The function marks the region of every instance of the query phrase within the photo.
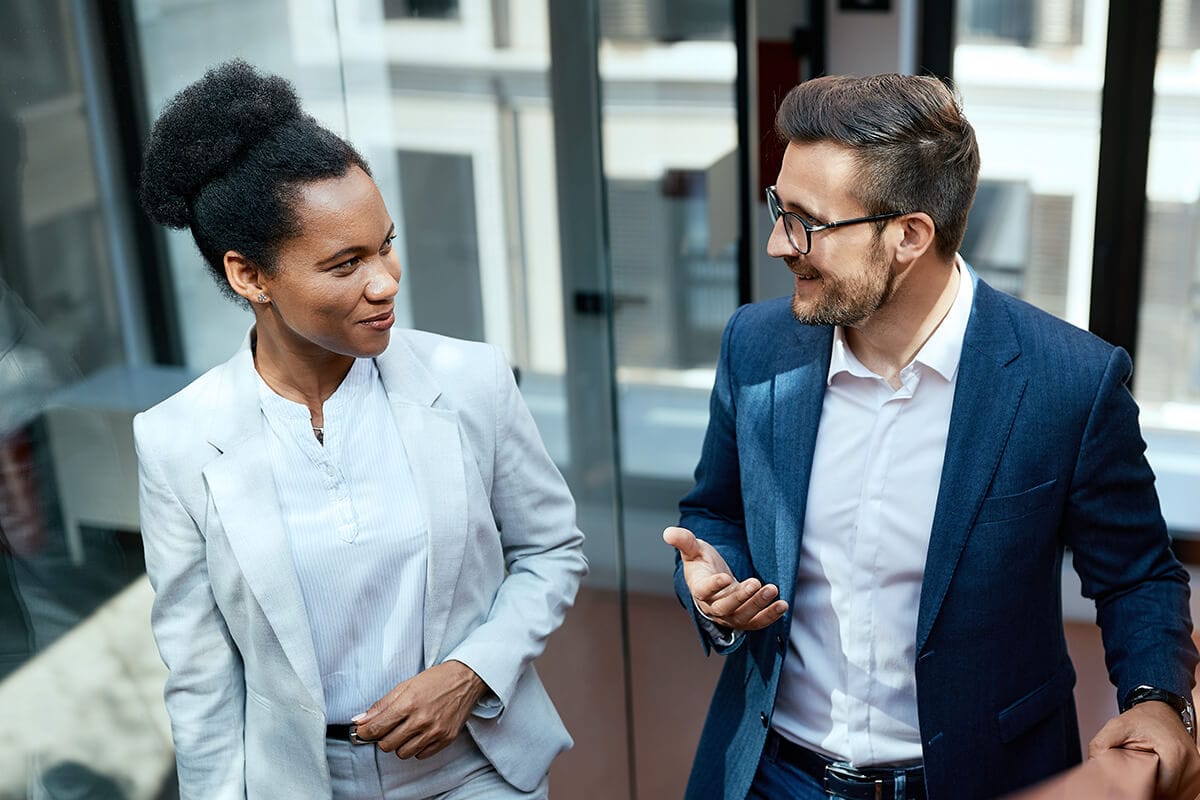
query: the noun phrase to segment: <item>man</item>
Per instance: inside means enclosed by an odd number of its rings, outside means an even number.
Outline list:
[[[688,798],[981,798],[1002,795],[1065,769],[1081,759],[1072,690],[1075,679],[1062,632],[1060,571],[1064,546],[1071,547],[1085,596],[1093,597],[1122,711],[1092,740],[1090,751],[1123,746],[1158,752],[1160,791],[1168,796],[1193,796],[1200,786],[1200,763],[1188,717],[1197,653],[1190,636],[1188,575],[1171,555],[1127,382],[1131,368],[1127,353],[980,282],[957,255],[978,180],[979,156],[974,133],[953,94],[935,78],[883,75],[866,78],[828,77],[803,83],[788,94],[777,113],[777,130],[789,143],[768,203],[775,223],[767,249],[795,274],[794,296],[739,308],[725,330],[695,487],[681,503],[681,525],[663,533],[677,551],[676,589],[705,643],[727,657],[692,771]]]

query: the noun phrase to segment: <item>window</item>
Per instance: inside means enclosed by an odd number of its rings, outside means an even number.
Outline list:
[[[386,19],[408,19],[412,18],[431,19],[457,19],[459,15],[459,7],[458,0],[383,0],[384,15]]]
[[[1004,3],[991,0],[968,0],[959,5],[959,41],[1012,44],[1027,47],[1078,45],[1082,42],[1084,0],[1010,0]]]

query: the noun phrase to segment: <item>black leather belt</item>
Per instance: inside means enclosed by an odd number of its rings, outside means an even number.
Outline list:
[[[926,796],[923,767],[856,769],[792,742],[772,730],[769,734],[767,746],[773,748],[779,759],[785,761],[813,778],[833,797],[849,800],[925,800]]]
[[[326,738],[343,741],[348,741],[355,745],[360,745],[373,744],[378,740],[371,740],[359,738],[357,734],[357,727],[353,724],[329,724],[326,728]]]

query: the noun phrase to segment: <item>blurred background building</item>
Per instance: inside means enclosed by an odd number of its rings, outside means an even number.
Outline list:
[[[538,665],[578,744],[555,765],[554,796],[572,798],[679,797],[720,660],[704,657],[671,591],[672,552],[659,539],[689,484],[707,420],[707,404],[722,327],[738,304],[790,292],[790,275],[763,253],[770,226],[762,194],[779,164],[769,125],[783,91],[813,73],[929,72],[954,78],[980,139],[984,170],[963,253],[987,281],[1134,351],[1136,394],[1168,522],[1182,558],[1200,566],[1200,0],[1152,0],[1134,5],[1087,0],[0,0],[0,797],[172,798],[174,760],[161,695],[164,672],[152,642],[138,524],[130,419],[234,352],[251,317],[218,293],[188,235],[154,229],[135,205],[137,164],[149,124],[168,98],[214,64],[237,55],[295,82],[310,112],[357,144],[370,161],[396,223],[405,272],[396,313],[400,324],[500,344],[519,371],[523,394],[578,501],[592,572],[566,625]],[[1086,738],[1114,710],[1089,606],[1067,568],[1064,593]]]

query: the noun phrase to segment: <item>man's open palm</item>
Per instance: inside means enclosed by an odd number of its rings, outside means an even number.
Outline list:
[[[778,587],[773,584],[764,585],[754,577],[739,582],[732,574],[726,562],[716,549],[686,528],[668,526],[663,533],[664,542],[677,549],[682,560],[684,578],[698,610],[715,623],[730,629],[746,631],[764,628],[781,618],[787,610],[787,602],[778,599]]]

